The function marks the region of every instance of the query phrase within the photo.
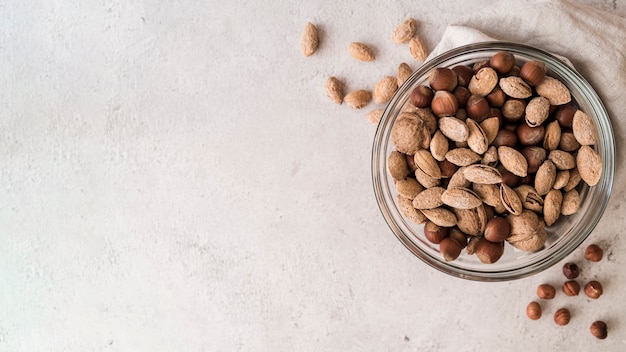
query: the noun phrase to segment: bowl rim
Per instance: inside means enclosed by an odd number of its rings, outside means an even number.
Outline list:
[[[485,41],[460,46],[442,53],[426,61],[417,69],[412,74],[396,92],[385,108],[374,137],[372,149],[372,183],[378,206],[389,228],[406,248],[428,265],[451,276],[477,281],[506,281],[531,276],[552,266],[574,251],[592,232],[602,217],[610,199],[614,176],[614,165],[615,149],[614,134],[609,115],[598,95],[589,82],[565,59],[542,49],[530,45],[507,41]],[[573,237],[570,241],[561,244],[552,255],[541,257],[535,261],[517,266],[513,269],[485,271],[462,267],[433,256],[414,244],[392,217],[387,201],[395,205],[394,200],[384,196],[380,172],[386,173],[386,152],[381,163],[381,148],[388,140],[390,128],[396,116],[389,115],[400,107],[399,103],[418,80],[431,70],[445,63],[449,67],[453,65],[446,62],[461,55],[476,54],[487,52],[494,53],[498,51],[506,51],[543,60],[549,59],[545,66],[557,69],[581,85],[585,99],[594,109],[594,119],[605,133],[603,147],[603,174],[600,182],[603,186],[599,201],[595,210],[595,216],[586,224],[581,235]],[[386,131],[387,140],[383,140]]]

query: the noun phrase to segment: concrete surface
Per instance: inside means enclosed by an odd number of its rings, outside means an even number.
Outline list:
[[[626,344],[626,302],[621,297],[626,283],[623,229],[616,217],[625,201],[621,194],[612,199],[606,215],[586,243],[602,243],[608,259],[592,266],[583,260],[581,248],[567,258],[583,265],[583,280],[596,277],[605,284],[605,296],[596,301],[560,296],[544,305],[544,319],[534,322],[525,318],[525,307],[540,282],[561,283],[560,267],[526,279],[503,283],[479,283],[450,278],[424,265],[397,242],[380,215],[371,189],[370,152],[375,128],[358,112],[330,103],[323,90],[326,77],[333,74],[347,81],[347,90],[370,87],[384,74],[393,74],[399,62],[406,61],[417,67],[405,47],[390,43],[391,29],[406,17],[415,17],[428,47],[434,47],[448,23],[492,2],[484,0],[470,2],[438,1],[379,3],[372,1],[134,1],[104,0],[96,1],[0,1],[0,241],[0,351],[472,351],[571,350],[624,351]],[[305,59],[298,50],[301,31],[307,20],[319,25],[323,41],[316,55]],[[344,53],[350,41],[364,41],[378,48],[376,63],[358,65]],[[594,319],[605,319],[610,326],[609,339],[599,342],[589,334],[588,327]],[[626,16],[625,1],[584,0],[586,4]],[[572,309],[572,323],[557,328],[550,317],[560,305]]]

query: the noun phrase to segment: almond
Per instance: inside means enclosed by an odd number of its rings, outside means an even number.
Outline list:
[[[423,141],[424,122],[410,113],[401,113],[398,117],[393,125],[391,132],[391,140],[396,149],[404,154],[413,155],[421,148]]]
[[[504,207],[505,207],[507,211],[514,215],[520,215],[523,210],[523,205],[521,200],[517,192],[505,184],[503,182],[500,186],[500,198]]]
[[[553,189],[546,194],[544,202],[544,211],[543,209],[544,220],[547,226],[551,226],[557,221],[561,214],[561,210],[562,206],[563,198],[561,191]]]
[[[425,173],[433,178],[437,179],[441,179],[441,171],[437,162],[434,158],[430,152],[424,149],[419,149],[414,155],[415,165]]]
[[[425,209],[421,211],[428,219],[434,223],[439,226],[446,227],[452,227],[456,225],[457,221],[456,216],[450,211],[444,208],[438,207],[440,208],[429,209]]]
[[[475,163],[481,160],[480,155],[468,148],[456,148],[448,151],[445,155],[445,159],[455,165],[460,166],[467,166]]]
[[[500,183],[503,181],[501,173],[495,168],[487,165],[481,164],[468,165],[464,170],[464,175],[467,180],[476,184],[495,184]]]
[[[592,145],[596,144],[596,129],[594,124],[591,118],[587,114],[580,110],[577,110],[573,116],[572,127],[572,131],[577,141],[582,145]]]
[[[514,189],[519,195],[523,208],[536,212],[541,213],[543,210],[544,200],[535,189],[535,188],[529,185],[522,185]]]
[[[554,189],[561,189],[565,187],[569,181],[570,175],[570,171],[568,170],[559,170],[561,171],[557,171],[555,182],[553,186]]]
[[[409,44],[409,50],[414,59],[421,62],[425,61],[428,55],[428,50],[427,52],[426,46],[423,41],[419,35],[415,35],[414,37],[410,39]]]
[[[502,165],[506,170],[518,176],[523,177],[527,176],[528,163],[524,156],[518,151],[513,148],[506,146],[498,146],[498,152],[499,158]]]
[[[396,26],[392,34],[391,39],[394,43],[399,44],[408,43],[414,35],[416,31],[417,27],[417,23],[415,19],[410,18]]]
[[[340,80],[333,76],[329,77],[326,83],[326,91],[327,95],[331,100],[337,104],[342,104],[344,96],[344,91],[343,84]]]
[[[444,204],[441,199],[441,197],[445,189],[441,187],[431,187],[425,189],[414,197],[412,204],[416,209],[424,210],[422,209],[433,209],[441,206]]]
[[[577,212],[580,206],[580,197],[578,192],[574,189],[571,190],[563,194],[563,198],[561,212],[562,215],[571,215]]]
[[[445,156],[449,149],[449,143],[447,138],[442,134],[440,130],[437,130],[432,137],[430,143],[430,150],[432,155],[436,160],[441,161],[446,160]]]
[[[449,206],[453,208],[462,209],[470,209],[475,208],[482,204],[482,200],[472,191],[466,188],[454,188],[445,190],[441,196],[441,200],[444,204]]]
[[[398,87],[396,78],[391,76],[385,76],[375,85],[372,96],[374,103],[379,104],[385,103],[389,101],[392,97]]]
[[[375,60],[375,56],[372,49],[368,46],[362,43],[358,42],[353,42],[349,45],[348,50],[352,57],[360,61],[369,62]]]
[[[484,132],[487,137],[488,143],[489,144],[491,144],[495,139],[498,133],[500,125],[500,122],[498,117],[489,117],[481,122],[480,125]]]
[[[413,200],[418,194],[424,190],[424,187],[420,184],[413,178],[408,178],[404,180],[396,181],[395,186],[398,193],[405,198]]]
[[[567,192],[577,187],[581,180],[582,179],[579,172],[577,168],[575,168],[567,171],[569,171],[569,176],[567,184],[563,187],[563,191]]]
[[[457,218],[457,222],[456,226],[464,233],[473,236],[480,236],[484,232],[488,217],[484,205],[480,204],[479,206],[470,209],[454,208],[452,210]]]
[[[468,134],[467,143],[470,149],[479,154],[483,154],[487,151],[488,147],[488,137],[484,131],[477,122],[470,118],[471,119],[466,119],[466,124],[468,127]]]
[[[427,219],[422,212],[416,209],[412,205],[412,200],[405,198],[398,194],[396,198],[399,210],[405,217],[417,224],[426,223]]]
[[[576,165],[576,160],[572,154],[561,150],[553,150],[548,154],[548,158],[554,163],[558,170],[568,170],[573,169]]]
[[[489,67],[483,67],[474,74],[470,80],[468,86],[468,90],[472,93],[483,97],[488,95],[495,88],[498,83],[498,76],[497,72],[493,69]]]
[[[601,178],[602,172],[602,161],[599,155],[590,147],[586,145],[582,145],[578,151],[576,158],[576,162],[578,170],[583,181],[585,181],[589,186],[593,186],[597,184]]]
[[[397,74],[397,86],[399,87],[409,78],[413,71],[410,66],[406,63],[402,62],[398,67]]]
[[[405,155],[397,151],[392,151],[389,156],[387,162],[387,170],[391,177],[395,180],[404,180],[408,176],[409,172]]]
[[[447,116],[442,116],[438,122],[439,128],[444,135],[450,139],[456,142],[465,142],[469,135],[469,131],[468,127],[465,122],[455,117]]]
[[[525,109],[525,121],[529,126],[534,127],[541,125],[547,119],[549,115],[550,103],[548,99],[544,97],[539,96],[534,98],[529,101]]]
[[[537,94],[544,97],[548,99],[551,105],[562,105],[567,103],[571,101],[571,96],[569,91],[565,85],[560,81],[552,77],[546,76],[542,82],[542,83],[535,87]]]
[[[538,169],[535,175],[535,188],[539,195],[543,196],[547,194],[553,187],[556,177],[557,170],[555,164],[550,160],[545,160]]]
[[[319,45],[319,41],[318,32],[316,26],[309,22],[306,25],[301,37],[301,41],[300,45],[301,49],[303,55],[307,57],[313,55],[317,49]]]
[[[521,78],[517,76],[512,76],[508,77],[500,78],[499,85],[500,87],[505,94],[513,98],[522,99],[529,98],[532,94],[532,90],[530,86]]]
[[[365,114],[366,119],[375,125],[378,125],[383,115],[384,111],[384,109],[375,109]]]
[[[364,107],[371,101],[372,97],[371,93],[366,90],[358,90],[350,93],[344,97],[344,100],[349,107],[353,109],[360,109]]]
[[[448,182],[448,189],[454,188],[457,187],[462,187],[466,188],[470,186],[471,182],[464,177],[464,171],[466,167],[467,166],[463,166],[458,169],[450,178]]]
[[[556,120],[551,122],[546,126],[543,144],[544,149],[548,150],[548,151],[557,149],[561,140],[562,132],[559,124]]]
[[[434,178],[430,176],[423,171],[419,168],[417,168],[414,172],[417,181],[421,184],[426,188],[430,188],[435,187],[440,185],[440,179]]]

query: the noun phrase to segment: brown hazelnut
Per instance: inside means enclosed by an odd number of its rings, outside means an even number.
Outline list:
[[[419,108],[424,108],[429,107],[432,101],[434,94],[430,87],[424,85],[420,85],[413,89],[410,96],[411,104]]]
[[[580,273],[580,270],[577,264],[573,263],[565,263],[562,270],[565,277],[571,280],[572,280],[578,277]]]
[[[461,245],[455,240],[450,238],[444,238],[439,245],[439,249],[443,259],[447,262],[455,260],[461,253],[462,249]]]
[[[564,105],[557,110],[555,114],[555,118],[558,122],[561,127],[572,127],[573,117],[577,109],[572,106],[568,105]]]
[[[436,115],[440,117],[445,116],[454,116],[458,109],[458,102],[455,96],[451,93],[447,91],[443,90],[439,90],[435,92],[431,105],[432,112]]]
[[[579,294],[580,290],[580,286],[577,281],[572,280],[571,280],[564,282],[562,286],[562,290],[566,296],[576,296]]]
[[[510,225],[508,221],[502,217],[494,217],[487,222],[484,232],[484,236],[486,240],[493,242],[501,242],[505,240],[509,237],[510,233]]]
[[[466,88],[473,74],[472,68],[468,66],[464,65],[458,65],[454,67],[451,69],[457,73],[457,84]]]
[[[537,291],[537,296],[542,299],[552,299],[555,297],[556,291],[554,287],[552,285],[548,284],[542,284],[538,286]]]
[[[528,305],[526,309],[526,313],[528,317],[532,320],[537,320],[541,317],[542,313],[542,311],[541,307],[539,303],[535,301],[531,301]]]
[[[584,257],[588,260],[594,262],[598,262],[602,259],[603,255],[603,250],[599,246],[595,244],[590,244],[585,250]]]
[[[441,177],[445,179],[446,178],[450,178],[458,169],[460,167],[452,163],[446,159],[445,159],[441,161],[437,161],[439,167],[441,171]]]
[[[442,90],[448,91],[452,91],[457,85],[458,81],[456,72],[448,68],[442,67],[438,67],[433,70],[429,76],[428,80],[431,88],[437,91]]]
[[[544,62],[538,61],[527,61],[529,62],[524,63],[520,69],[519,76],[532,86],[536,86],[543,82],[546,75],[546,67]]]
[[[437,225],[429,220],[424,227],[424,235],[431,243],[436,244],[440,244],[441,241],[448,236],[448,228]]]
[[[516,129],[516,132],[519,143],[526,146],[535,145],[543,141],[545,134],[545,127],[542,125],[535,127],[531,127],[525,123],[521,123]]]
[[[585,294],[590,298],[594,299],[598,299],[603,293],[603,288],[601,284],[597,281],[594,280],[589,282],[585,285],[584,290]]]
[[[455,227],[454,227],[449,230],[448,237],[456,241],[461,247],[461,248],[465,248],[467,244],[467,235],[457,228]]]
[[[515,58],[513,54],[509,52],[501,51],[495,54],[490,58],[489,65],[499,73],[502,74],[506,74],[511,71],[511,70],[515,65]]]
[[[468,117],[469,117],[478,122],[482,122],[488,115],[490,111],[489,103],[487,101],[484,97],[478,95],[472,94],[468,99],[466,103],[466,107],[465,107]]]
[[[466,104],[471,94],[467,88],[463,86],[457,85],[452,92],[457,99],[458,103],[460,107],[464,107]]]
[[[474,250],[476,255],[482,263],[489,264],[497,262],[503,254],[504,250],[504,242],[492,242],[487,240],[483,238],[477,244]]]
[[[561,138],[559,142],[558,149],[569,152],[573,152],[579,149],[581,145],[580,144],[576,139],[572,131],[570,130],[563,129],[561,133]]]
[[[497,147],[502,146],[508,146],[513,148],[516,146],[518,139],[516,133],[508,129],[504,128],[499,130],[492,144]]]
[[[528,146],[521,149],[520,152],[524,156],[528,163],[528,167],[527,172],[530,173],[535,173],[544,161],[546,160],[547,154],[545,149],[540,147],[534,146]]]
[[[498,165],[497,169],[501,173],[503,181],[502,182],[508,186],[512,188],[513,188],[518,185],[520,181],[520,177],[505,169],[502,165]]]
[[[498,85],[494,90],[485,97],[490,105],[493,107],[502,107],[506,99],[506,95]]]
[[[414,173],[417,168],[416,163],[415,165],[414,155],[411,155],[405,154],[405,158],[407,163],[407,167],[410,173]]]
[[[561,326],[565,326],[566,325],[570,322],[571,316],[569,310],[566,308],[560,308],[555,312],[554,317],[554,321],[557,325]]]
[[[605,322],[601,321],[594,321],[590,327],[590,331],[592,335],[599,339],[604,339],[608,336],[607,325]]]
[[[474,74],[483,68],[488,67],[489,67],[489,61],[487,60],[482,60],[484,61],[480,61],[473,64],[472,69],[474,73]]]

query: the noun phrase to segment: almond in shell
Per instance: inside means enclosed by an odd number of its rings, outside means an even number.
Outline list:
[[[532,90],[530,86],[520,77],[516,76],[512,76],[508,77],[500,78],[499,85],[503,92],[510,97],[520,99],[524,99],[530,97],[532,94]]]
[[[576,158],[576,162],[580,176],[589,186],[593,186],[597,184],[601,178],[602,172],[602,161],[599,155],[590,147],[586,145],[582,145],[578,151]]]
[[[392,151],[389,156],[387,162],[387,170],[391,177],[395,180],[404,180],[408,176],[409,172],[405,155],[397,151]]]
[[[455,165],[460,166],[467,166],[475,163],[481,160],[481,156],[468,148],[455,148],[448,151],[445,155],[445,159]]]
[[[425,61],[428,55],[428,51],[426,46],[421,37],[416,34],[410,39],[409,44],[409,51],[415,60],[421,62]]]
[[[413,155],[421,148],[424,137],[424,125],[423,121],[408,113],[399,115],[392,128],[391,133],[391,140],[396,149],[404,154]]]
[[[408,179],[397,181],[395,182],[395,186],[398,193],[405,198],[413,200],[418,194],[424,190],[424,187],[420,184],[413,178],[406,178]]]
[[[456,226],[464,233],[473,236],[479,236],[484,232],[488,217],[484,205],[481,204],[477,207],[469,209],[452,208],[457,220]]]
[[[483,154],[487,151],[488,147],[488,138],[485,132],[475,120],[471,119],[466,119],[466,124],[468,127],[468,134],[467,143],[470,149],[479,154]]]
[[[390,76],[385,76],[375,85],[372,96],[374,103],[379,104],[385,103],[389,101],[397,89],[398,88],[397,83],[397,78]]]
[[[410,66],[406,63],[402,62],[398,67],[396,79],[397,79],[397,86],[399,87],[409,78],[413,71]]]
[[[412,200],[405,198],[398,194],[396,198],[399,210],[405,217],[416,224],[420,224],[425,223],[427,219],[422,212],[416,209],[412,205]]]
[[[579,144],[584,145],[595,145],[597,141],[597,137],[596,130],[595,126],[590,116],[578,109],[573,116],[572,126],[572,130],[575,137]]]
[[[468,84],[468,90],[472,93],[483,97],[488,95],[495,88],[498,83],[498,74],[493,68],[489,67],[484,67],[480,69],[473,75]]]
[[[580,204],[580,197],[578,192],[575,188],[563,194],[563,198],[561,212],[562,215],[571,215],[575,213],[579,210]]]
[[[576,167],[576,159],[571,153],[560,150],[552,150],[548,155],[548,159],[552,161],[558,170],[568,170],[572,169]]]
[[[440,187],[432,187],[425,189],[414,197],[412,205],[417,209],[423,210],[426,209],[433,209],[442,206],[443,204],[441,197],[445,190],[444,188]]]
[[[520,152],[513,148],[503,145],[498,147],[498,153],[500,162],[505,169],[513,174],[518,176],[523,177],[527,176],[528,163],[524,156]]]
[[[535,188],[539,195],[543,196],[547,194],[553,187],[556,177],[557,172],[556,167],[551,160],[545,160],[539,168],[536,173],[535,178]]]
[[[556,178],[553,187],[555,189],[560,189],[564,188],[567,184],[569,180],[570,174],[570,170],[559,170],[561,171],[557,171]]]
[[[447,186],[449,189],[459,187],[468,188],[471,184],[471,182],[465,178],[464,174],[465,166],[459,168],[458,169],[450,178]]]
[[[449,149],[449,144],[448,139],[440,132],[442,131],[437,130],[432,137],[430,143],[430,150],[433,157],[435,159],[438,161],[446,160],[445,157]]]
[[[421,211],[426,217],[429,220],[439,226],[446,227],[452,227],[456,225],[457,221],[456,216],[450,211],[444,208],[438,207],[440,208],[429,209],[425,209]]]
[[[499,117],[489,117],[481,122],[480,125],[484,132],[487,137],[488,143],[489,144],[491,144],[495,139],[497,135],[500,128],[500,122],[498,118]]]
[[[465,178],[471,182],[479,184],[495,184],[500,183],[503,181],[501,173],[495,168],[487,165],[481,164],[474,164],[467,166],[464,170],[464,174]]]
[[[561,214],[561,210],[563,201],[563,196],[560,190],[552,189],[546,194],[544,202],[544,208],[543,213],[544,219],[546,226],[551,226],[557,221]]]
[[[563,191],[567,192],[572,190],[577,187],[581,180],[582,179],[579,172],[577,168],[575,168],[567,171],[569,171],[569,176],[567,184],[563,187]]]
[[[344,100],[349,107],[353,109],[360,109],[366,106],[371,100],[372,96],[370,92],[366,90],[357,90],[347,94],[344,98]]]
[[[523,208],[539,213],[543,212],[544,200],[538,193],[535,188],[529,185],[521,185],[515,189],[519,196],[522,203]]]
[[[408,43],[414,35],[416,31],[417,27],[417,23],[415,19],[409,18],[396,26],[392,34],[391,39],[394,43],[399,44]]]
[[[426,188],[429,189],[427,188],[435,187],[440,185],[440,179],[434,178],[427,174],[419,168],[416,168],[414,172],[415,177],[418,182]]]
[[[482,204],[482,200],[472,191],[466,188],[457,187],[455,188],[449,188],[443,192],[441,196],[441,200],[444,204],[449,206],[453,208],[462,209],[470,209],[475,208]]]
[[[528,238],[534,235],[536,231],[540,224],[539,218],[537,214],[529,210],[523,210],[521,214],[517,215],[513,214],[506,216],[505,219],[509,222],[510,228],[510,235],[508,240],[512,242],[520,241]]]
[[[565,85],[560,81],[552,77],[546,76],[542,82],[542,83],[535,87],[537,94],[544,97],[548,99],[551,105],[562,105],[567,103],[571,101],[571,96],[569,91]]]
[[[465,122],[455,117],[448,116],[444,116],[439,119],[438,123],[440,131],[447,137],[453,141],[458,142],[465,142],[469,135],[469,131],[468,127]]]
[[[415,165],[425,173],[433,178],[437,179],[441,179],[441,171],[437,162],[429,151],[424,149],[419,149],[414,155]]]
[[[510,213],[514,215],[520,215],[523,210],[523,205],[521,200],[519,196],[515,190],[503,183],[500,186],[500,198],[503,205],[506,210]]]
[[[557,120],[551,122],[546,126],[543,144],[544,149],[549,150],[547,151],[558,149],[561,138],[562,130]]]

